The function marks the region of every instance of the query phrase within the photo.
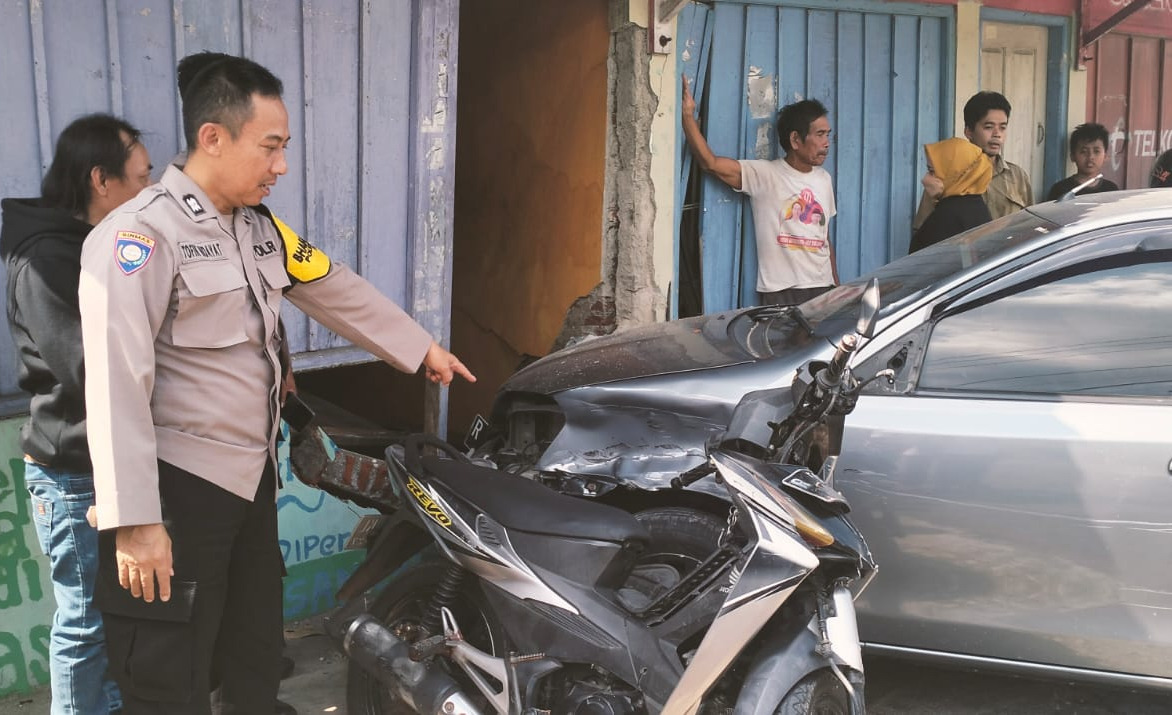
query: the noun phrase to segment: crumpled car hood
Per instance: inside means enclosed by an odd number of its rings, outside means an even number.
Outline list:
[[[753,362],[761,357],[747,350],[747,342],[733,334],[750,322],[745,318],[733,320],[749,312],[743,309],[626,329],[607,336],[592,338],[547,356],[515,373],[502,387],[502,392],[524,392],[551,394],[572,388],[624,380],[723,367]]]
[[[565,422],[534,466],[544,472],[628,480],[645,489],[667,488],[672,478],[705,461],[705,442],[725,431],[733,409],[746,392],[789,386],[797,367],[813,356],[832,349],[825,338],[812,336],[788,313],[774,307],[745,309],[641,327],[590,340],[551,355],[514,374],[500,391],[493,415],[505,425],[507,411],[518,398],[524,412],[525,395],[539,394],[554,398]],[[722,487],[704,479],[693,488],[723,494]]]

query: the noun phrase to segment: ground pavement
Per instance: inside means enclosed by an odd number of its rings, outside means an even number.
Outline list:
[[[1172,712],[1172,694],[1137,693],[1101,687],[1081,686],[937,669],[884,659],[874,659],[867,662],[868,694],[868,715],[1040,715],[1054,713],[1077,715],[1166,715]],[[287,654],[294,658],[296,665],[293,675],[282,683],[280,698],[297,707],[301,715],[345,715],[345,662],[322,633],[319,619],[310,619],[286,626]],[[40,691],[30,696],[16,696],[0,700],[0,715],[49,715],[48,691]]]

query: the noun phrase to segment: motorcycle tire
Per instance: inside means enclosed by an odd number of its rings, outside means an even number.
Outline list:
[[[438,588],[452,564],[436,553],[397,571],[372,605],[370,613],[394,631],[397,626],[417,624],[422,621],[424,610],[430,606]],[[505,652],[503,631],[494,615],[487,608],[480,597],[480,590],[466,581],[449,606],[467,642],[487,653],[497,655]],[[354,715],[398,715],[412,712],[407,705],[376,679],[354,663],[349,663],[347,671],[347,713]],[[458,667],[452,666],[449,671],[465,688],[465,693],[476,702],[482,699],[480,692]],[[493,710],[485,700],[482,704],[485,713]]]
[[[636,518],[645,526],[650,536],[648,547],[638,558],[619,593],[619,602],[632,613],[639,614],[658,598],[669,591],[717,549],[725,522],[708,513],[682,507],[657,507],[634,513]]]
[[[648,551],[640,557],[639,564],[650,563],[671,565],[683,574],[695,567],[718,549],[720,537],[726,525],[725,521],[707,512],[681,507],[656,507],[637,512],[635,516],[649,531],[651,539]]]
[[[775,715],[849,715],[851,711],[850,699],[846,690],[834,674],[828,670],[819,670],[808,675],[794,686],[785,696],[775,711]]]

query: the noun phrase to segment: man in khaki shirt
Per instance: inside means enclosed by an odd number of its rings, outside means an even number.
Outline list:
[[[105,616],[111,673],[122,689],[125,713],[208,713],[211,689],[217,712],[273,713],[282,638],[280,566],[276,529],[274,449],[280,386],[278,319],[283,297],[334,331],[404,372],[425,365],[428,378],[447,385],[455,374],[475,380],[463,364],[373,286],[295,234],[260,204],[286,168],[284,153],[290,137],[280,80],[251,60],[205,52],[180,61],[179,76],[188,158],[99,224],[84,243],[79,292],[87,373],[86,399],[99,528],[103,530],[97,601]]]
[[[1032,186],[1028,173],[1021,167],[1005,160],[1001,154],[1006,138],[1011,107],[1007,99],[1000,92],[982,91],[971,97],[964,107],[965,137],[982,149],[992,162],[994,171],[993,177],[983,197],[993,219],[1006,216],[1033,204]],[[918,229],[931,213],[943,189],[942,185],[925,183],[925,191],[913,223],[913,230]]]

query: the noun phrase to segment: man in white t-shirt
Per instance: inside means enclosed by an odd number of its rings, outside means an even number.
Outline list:
[[[804,100],[784,107],[778,112],[777,135],[785,157],[773,160],[738,160],[715,155],[703,135],[695,116],[696,106],[685,77],[681,109],[683,128],[688,144],[701,169],[712,174],[735,190],[749,195],[755,226],[758,263],[757,291],[762,304],[792,305],[806,301],[838,283],[833,247],[829,239],[829,220],[837,213],[831,177],[822,166],[829,151],[831,128],[825,107],[816,100]]]

